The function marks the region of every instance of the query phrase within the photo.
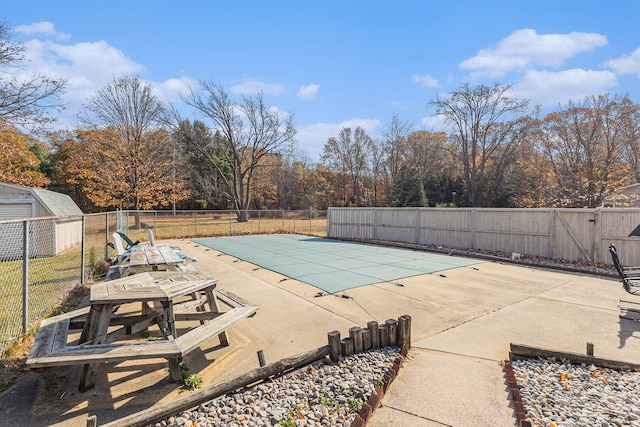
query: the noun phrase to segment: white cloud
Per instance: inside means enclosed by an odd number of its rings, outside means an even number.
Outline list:
[[[475,56],[465,60],[460,64],[460,68],[473,71],[472,76],[484,76],[492,78],[503,77],[507,72],[530,69],[536,65],[558,67],[567,59],[579,53],[589,51],[607,44],[607,37],[596,33],[573,32],[566,34],[547,34],[541,35],[532,29],[521,29],[513,32],[499,42],[496,48],[483,49]]]
[[[48,37],[52,37],[58,40],[67,40],[71,37],[69,34],[57,32],[53,24],[46,21],[42,21],[37,23],[33,23],[29,25],[23,25],[15,27],[14,30],[17,33],[23,34],[27,36],[43,35]]]
[[[578,69],[571,69],[557,72],[531,70],[525,73],[523,79],[512,87],[512,92],[521,97],[529,99],[534,105],[549,106],[564,104],[571,100],[581,100],[587,96],[600,94],[607,91],[611,88],[619,85],[615,75],[609,71],[598,71]]]
[[[622,57],[605,62],[605,66],[609,67],[615,72],[619,74],[625,74],[638,73],[638,77],[640,78],[640,47],[633,52],[629,55],[623,55]]]
[[[440,132],[445,131],[446,128],[445,117],[442,115],[435,114],[437,115],[428,116],[424,117],[421,121],[421,125],[427,130],[434,132]]]
[[[23,42],[26,49],[24,67],[6,67],[1,71],[18,79],[24,79],[36,72],[57,79],[64,79],[68,82],[62,98],[68,108],[57,118],[56,129],[71,128],[75,125],[74,115],[79,112],[88,98],[94,95],[96,91],[114,78],[124,75],[139,75],[146,72],[146,68],[126,55],[120,50],[110,45],[106,41],[86,42],[70,44],[59,40],[65,39],[55,29],[52,23],[43,22],[15,28],[15,32],[34,37]],[[198,82],[194,79],[185,76],[174,78],[169,78],[161,82],[145,81],[154,86],[156,95],[168,101],[176,100],[179,94],[187,94],[189,87],[197,87]]]
[[[26,48],[25,57],[28,61],[28,70],[14,70],[14,75],[19,78],[35,70],[54,78],[66,79],[68,83],[66,90],[65,98],[69,104],[69,109],[72,110],[74,105],[78,108],[96,90],[114,77],[129,74],[137,74],[145,71],[145,67],[129,58],[121,51],[109,45],[103,41],[72,44],[62,44],[47,40],[32,39],[24,43]]]
[[[311,84],[309,85],[305,85],[301,86],[297,93],[297,97],[303,100],[311,100],[315,99],[316,96],[320,87],[318,84]]]
[[[439,86],[439,84],[438,80],[428,75],[412,75],[411,78],[412,83],[415,83],[422,87],[430,88],[434,88]]]
[[[197,80],[186,76],[179,78],[171,78],[155,85],[155,94],[162,99],[169,100],[174,100],[179,98],[180,96],[189,94],[191,88],[196,88],[199,83]]]
[[[312,159],[319,161],[324,145],[330,137],[337,137],[339,133],[343,128],[350,127],[352,130],[359,126],[370,136],[374,136],[381,128],[381,122],[377,119],[370,119],[354,118],[337,123],[315,123],[297,126],[297,132],[296,138],[299,142],[301,147],[307,151]]]
[[[235,85],[230,88],[230,92],[247,95],[252,95],[261,92],[268,95],[279,96],[287,93],[287,90],[285,86],[279,83],[268,83],[250,79],[246,79],[239,84]]]

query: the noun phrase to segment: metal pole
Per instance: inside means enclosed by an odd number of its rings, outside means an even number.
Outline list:
[[[309,233],[312,233],[312,212],[310,209],[309,214]]]
[[[105,256],[104,260],[107,261],[109,258],[109,246],[108,244],[110,239],[109,238],[110,233],[109,232],[109,215],[108,211],[105,215],[105,227],[106,231],[105,240]]]
[[[81,277],[80,282],[84,287],[85,279],[85,261],[86,239],[86,216],[82,215],[82,229],[81,252]]]
[[[196,238],[198,235],[198,211],[195,211],[195,230]]]
[[[157,229],[157,211],[154,211],[154,228],[153,233],[156,235],[154,236],[158,236]],[[174,206],[174,210],[173,214],[174,216],[176,215],[175,208]]]
[[[261,212],[262,211],[258,210],[258,233],[262,232],[261,231]]]
[[[232,212],[230,209],[229,214],[229,235],[232,235]]]
[[[23,333],[26,334],[28,327],[28,294],[29,272],[29,221],[25,220],[23,223]]]
[[[293,217],[293,231],[294,233],[297,232],[296,225],[296,211],[294,210],[292,211]]]

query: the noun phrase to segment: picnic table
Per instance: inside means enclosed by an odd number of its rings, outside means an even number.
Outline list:
[[[138,359],[167,358],[169,365],[170,378],[175,381],[181,380],[179,364],[183,356],[200,346],[204,342],[217,335],[222,346],[229,345],[226,329],[240,320],[255,314],[258,309],[231,293],[216,289],[218,279],[190,280],[156,280],[148,273],[92,285],[90,292],[90,306],[73,312],[45,319],[41,325],[26,364],[30,368],[38,368],[76,364],[84,364],[79,390],[84,391],[95,386],[95,371],[99,363],[124,361]],[[154,324],[158,325],[162,338],[154,341],[136,339],[135,335]],[[82,329],[77,345],[67,345],[69,329]],[[219,310],[218,297],[233,309],[223,313]],[[181,329],[177,327],[176,322],[191,321]]]

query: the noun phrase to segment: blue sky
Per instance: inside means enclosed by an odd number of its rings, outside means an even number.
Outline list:
[[[317,161],[327,138],[338,135],[341,128],[361,126],[373,137],[380,135],[394,113],[413,124],[415,129],[442,130],[442,122],[426,105],[438,94],[443,95],[465,83],[512,84],[512,92],[549,111],[570,101],[605,92],[628,94],[634,102],[640,103],[640,31],[640,1],[545,0],[531,1],[405,1],[401,0],[247,1],[84,1],[4,0],[0,16],[14,31],[14,38],[27,44],[28,68],[68,79],[67,109],[59,118],[58,127],[74,128],[74,115],[88,96],[115,76],[131,73],[154,85],[159,96],[178,103],[178,95],[198,86],[200,80],[215,81],[236,96],[262,90],[268,104],[284,112],[293,112],[298,130],[297,140],[312,161]],[[182,111],[189,118],[200,118],[185,107]],[[18,74],[26,70],[3,70]]]

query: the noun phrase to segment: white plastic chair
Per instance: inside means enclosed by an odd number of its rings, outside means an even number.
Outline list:
[[[129,254],[125,251],[123,241],[119,234],[115,231],[112,236],[113,238],[113,243],[116,254],[117,260],[119,265],[124,262],[129,258]]]
[[[148,231],[149,245],[152,247],[156,247],[155,240],[153,233],[151,229],[146,230]]]

